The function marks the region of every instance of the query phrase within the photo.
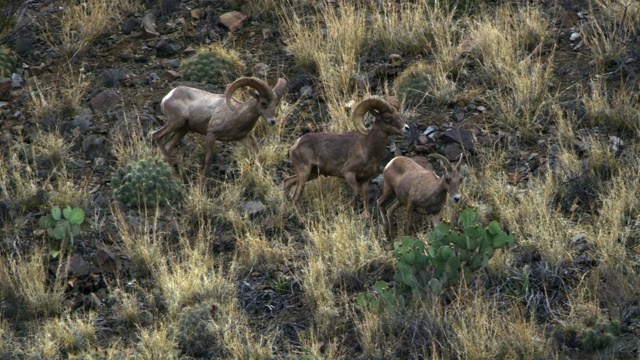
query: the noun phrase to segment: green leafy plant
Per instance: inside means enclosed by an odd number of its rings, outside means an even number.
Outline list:
[[[203,51],[199,52],[186,60],[181,66],[181,70],[185,79],[191,81],[195,81],[215,85],[224,85],[231,81],[241,74],[244,65],[239,56],[235,51],[225,49],[219,46],[211,46]]]
[[[446,222],[441,222],[428,236],[431,245],[427,248],[426,254],[434,272],[434,277],[428,281],[432,291],[437,292],[457,284],[461,280],[470,281],[477,270],[487,267],[489,260],[494,256],[496,249],[500,249],[513,244],[515,240],[514,235],[505,233],[497,221],[492,221],[485,227],[477,220],[478,214],[475,210],[467,208],[460,213],[461,231],[456,230]]]
[[[389,286],[388,282],[382,281],[377,281],[374,286],[374,291],[360,293],[357,298],[357,302],[361,307],[369,309],[377,313],[381,313],[387,309],[403,310],[406,305],[406,301],[403,295],[398,293],[395,288]]]
[[[5,47],[0,47],[0,77],[6,77],[10,76],[13,70],[15,63],[15,58],[8,49],[4,48]]]
[[[48,236],[57,240],[61,241],[61,246],[69,245],[73,245],[74,236],[78,235],[80,231],[80,224],[83,223],[85,215],[83,210],[79,208],[72,208],[68,205],[63,209],[57,206],[54,206],[49,213],[39,219],[39,226],[47,231]],[[60,252],[54,250],[50,253],[55,258]]]
[[[125,204],[130,205],[130,204],[149,207],[162,206],[166,205],[178,196],[178,186],[167,163],[156,157],[151,157],[126,166],[118,169],[112,179],[112,183],[114,187],[114,194],[116,198]]]

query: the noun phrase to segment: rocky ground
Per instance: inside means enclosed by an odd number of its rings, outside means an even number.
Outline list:
[[[42,40],[38,23],[48,16],[55,16],[60,4],[54,1],[28,1],[16,30],[2,41],[18,55],[18,64],[6,90],[0,89],[0,148],[21,139],[29,143],[37,131],[58,129],[71,144],[71,155],[67,168],[78,177],[90,178],[92,206],[84,211],[89,215],[97,209],[107,210],[112,202],[110,178],[117,167],[112,141],[117,132],[126,131],[128,122],[139,121],[146,133],[158,129],[164,122],[159,106],[162,97],[178,84],[183,84],[179,70],[181,59],[195,52],[200,45],[221,41],[235,44],[247,66],[246,75],[253,75],[267,64],[270,80],[282,75],[291,83],[285,100],[299,103],[298,113],[291,114],[286,120],[292,129],[291,139],[322,126],[328,116],[320,98],[317,79],[294,66],[294,60],[282,41],[280,24],[274,19],[252,13],[249,6],[238,6],[238,1],[181,1],[148,2],[146,10],[124,19],[101,35],[88,52],[75,56],[73,63],[91,85],[82,96],[82,107],[70,114],[63,109],[39,118],[33,117],[28,80],[37,77],[43,83],[52,83],[63,63],[59,55]],[[506,144],[513,150],[507,165],[512,171],[512,184],[516,185],[535,175],[540,166],[553,159],[554,139],[542,139],[529,143],[491,126],[485,126],[494,115],[482,101],[460,99],[438,109],[417,109],[407,115],[415,130],[409,141],[391,145],[389,158],[395,153],[418,155],[437,151],[454,160],[465,148],[472,156],[478,147]],[[109,309],[109,284],[115,281],[131,282],[141,278],[138,267],[112,246],[113,221],[103,219],[104,228],[97,225],[87,226],[69,263],[68,306],[76,311],[98,307]],[[256,328],[275,322],[284,327],[289,343],[296,343],[297,329],[307,326],[307,309],[295,278],[290,276],[292,292],[281,294],[264,285],[272,272],[265,269],[257,269],[238,285],[237,294],[241,307],[255,316]],[[561,65],[555,69],[557,89],[566,89],[589,73],[589,65],[583,61],[579,41],[570,40],[574,27],[580,20],[575,7],[569,4],[561,7],[566,13],[557,29],[557,56]],[[18,233],[6,234],[0,250],[20,252],[39,243],[42,231],[35,226],[47,201],[47,193],[40,193],[26,209],[15,208],[9,192],[0,203],[0,226],[25,213],[28,220]],[[420,57],[403,57],[392,63],[385,54],[363,60],[363,70],[375,93],[377,84],[394,79],[404,67]],[[222,146],[210,175],[222,181],[227,175],[228,165],[235,160],[229,156],[232,144]],[[212,251],[228,255],[235,247],[231,233],[223,228],[212,239]],[[118,337],[126,330],[108,310],[103,310],[102,337]],[[633,79],[640,66],[638,45],[634,44],[633,56],[619,66],[620,74]],[[17,321],[19,304],[3,303],[0,311],[3,317]],[[625,134],[599,134],[624,151]],[[595,265],[585,250],[584,257],[576,260],[576,266],[586,269]],[[568,90],[565,108],[580,111],[574,95]],[[628,327],[640,324],[640,309],[628,315]],[[38,177],[47,178],[53,168],[43,159]],[[352,334],[344,334],[344,347],[357,347],[357,341]],[[562,282],[583,271],[567,270],[566,279],[559,279],[557,292],[561,293]],[[258,213],[263,210],[260,203],[238,204]],[[248,16],[240,19],[224,15],[238,10]],[[222,92],[223,88],[189,83],[214,92]],[[33,243],[15,243],[12,239],[34,238]],[[372,198],[380,191],[375,180],[371,186]],[[167,214],[162,226],[171,228],[171,214]],[[391,278],[391,269],[383,269],[387,274],[376,274],[378,278]],[[293,220],[288,226],[293,233],[300,224]],[[590,202],[587,191],[574,195]],[[276,269],[281,273],[290,274],[293,269]],[[594,134],[594,129],[583,129],[585,134]],[[576,247],[581,246],[582,239],[575,238]],[[577,141],[576,147],[589,145]],[[283,177],[288,165],[283,163]],[[522,254],[530,258],[536,254]]]

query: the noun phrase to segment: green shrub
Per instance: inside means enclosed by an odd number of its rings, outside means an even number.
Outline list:
[[[181,70],[186,80],[215,85],[224,85],[232,81],[241,74],[244,65],[239,56],[234,50],[226,50],[219,46],[213,46],[203,51],[199,52],[188,59],[181,65]]]
[[[152,157],[118,169],[112,179],[112,183],[114,187],[114,196],[123,203],[129,205],[135,205],[148,207],[165,206],[177,197],[178,193],[178,186],[167,163],[158,158]]]
[[[4,48],[5,47],[0,47],[0,77],[8,77],[12,74],[16,59],[15,58],[8,49]]]

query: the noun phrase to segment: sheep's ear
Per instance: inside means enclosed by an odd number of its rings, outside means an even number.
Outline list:
[[[455,167],[456,171],[459,171],[461,167],[462,164],[463,154],[460,154],[460,157]]]

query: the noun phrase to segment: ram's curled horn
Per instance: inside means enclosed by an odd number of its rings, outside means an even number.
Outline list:
[[[451,164],[447,158],[440,154],[431,154],[427,156],[429,157],[439,159],[448,172],[453,172],[453,168]]]
[[[365,134],[368,132],[364,124],[364,115],[368,112],[374,110],[378,111],[380,113],[387,111],[393,111],[393,107],[388,102],[383,99],[379,97],[370,97],[360,101],[354,108],[351,117],[354,125],[359,132]]]
[[[269,86],[266,82],[260,79],[251,77],[243,77],[238,79],[228,86],[225,92],[226,101],[227,105],[230,109],[235,111],[237,109],[233,103],[232,95],[241,87],[248,86],[256,90],[260,95],[262,97],[266,99],[270,102],[274,101],[278,98],[275,93]]]

